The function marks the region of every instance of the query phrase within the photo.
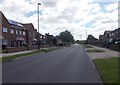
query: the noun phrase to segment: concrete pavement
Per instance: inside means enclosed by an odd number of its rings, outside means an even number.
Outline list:
[[[34,49],[36,50],[27,50],[18,52],[8,53],[2,53],[1,52],[0,57],[6,57],[18,54],[28,53],[39,49]],[[39,48],[42,49],[49,49],[47,48]],[[48,47],[51,48],[56,48],[54,47]]]
[[[28,53],[36,50],[25,50],[27,51],[23,51],[11,53],[2,53],[1,52],[0,57],[5,57],[14,55],[19,54]]]
[[[115,51],[108,49],[104,48],[91,45],[93,48],[87,48],[88,50],[93,49],[99,49],[104,51],[106,52],[100,52],[98,53],[94,52],[90,52],[88,53],[92,60],[93,59],[100,59],[107,58],[116,57],[120,57],[120,52]]]
[[[31,56],[32,57],[26,57],[18,60],[10,61],[12,62],[7,62],[2,64],[3,68],[2,70],[3,72],[3,83],[99,83],[100,81],[99,76],[98,78],[97,72],[94,67],[87,54],[85,49],[82,46],[78,45],[75,45],[68,47],[50,52],[44,54]]]

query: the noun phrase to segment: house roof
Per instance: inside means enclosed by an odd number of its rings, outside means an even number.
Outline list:
[[[104,35],[99,35],[99,39],[104,39]]]
[[[13,20],[8,19],[9,23],[16,26],[23,27],[25,27],[23,25],[18,22],[17,22]]]
[[[113,31],[111,30],[110,31],[106,31],[105,30],[104,35],[106,34],[109,34]]]
[[[32,27],[30,28],[34,29],[34,27],[32,23],[24,23],[26,24],[22,24],[26,29],[30,29],[28,28]]]

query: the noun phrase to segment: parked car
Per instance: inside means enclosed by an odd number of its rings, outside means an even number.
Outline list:
[[[120,44],[120,41],[116,41],[115,44]]]

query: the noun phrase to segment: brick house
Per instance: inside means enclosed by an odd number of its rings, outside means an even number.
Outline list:
[[[10,46],[9,40],[10,41],[12,37],[10,35],[10,25],[8,21],[2,12],[0,12],[1,13],[2,21],[1,19],[2,23],[1,28],[0,27],[1,33],[1,37],[2,35],[1,39],[2,43],[2,46],[5,50],[6,46]]]
[[[54,36],[50,35],[43,35],[37,32],[37,31],[34,27],[32,23],[26,23],[24,24],[13,20],[7,19],[1,11],[0,12],[0,50],[2,46],[2,50],[3,49],[7,50],[7,52],[11,52],[20,51],[28,49],[37,49],[38,45],[38,40],[41,42],[39,43],[41,47],[47,47],[52,45],[51,39],[49,43],[48,42],[50,37],[50,39]]]
[[[109,34],[109,42],[113,42],[114,43],[118,41],[120,41],[120,28],[119,28],[117,29],[116,29]]]
[[[109,43],[110,36],[108,35],[113,31],[111,30],[109,31],[105,31],[104,34],[104,41],[105,43]]]
[[[103,47],[105,46],[103,46],[104,42],[104,35],[99,35],[99,39],[98,42],[99,42],[98,46]]]
[[[32,23],[25,23],[27,24],[22,24],[26,29],[26,42],[29,50],[30,49],[37,49],[37,41],[38,43],[37,36],[37,31],[34,27]]]
[[[54,36],[49,34],[50,33],[46,33],[45,36],[46,36],[45,41],[47,45],[51,47],[52,45],[53,47],[53,42]]]
[[[12,38],[10,42],[11,47],[15,46],[19,47],[20,46],[25,46],[26,42],[26,30],[24,26],[20,23],[12,20],[8,20],[11,26],[10,29],[10,35]]]
[[[113,50],[120,51],[120,44],[119,46],[120,40],[120,28],[117,29],[103,32],[105,33],[104,34],[99,36],[99,46],[105,47],[110,49]]]
[[[24,46],[26,42],[26,35],[25,28],[22,26],[24,25],[22,25],[18,22],[12,20],[8,20],[4,15],[2,12],[0,12],[2,20],[1,19],[2,23],[1,28],[0,27],[1,33],[0,37],[1,36],[0,42],[1,40],[2,44],[2,48],[5,49],[10,52],[14,51],[18,51],[25,50]]]
[[[2,29],[2,12],[0,10],[0,49],[2,49],[2,32],[1,27]]]
[[[26,29],[26,33],[28,37],[27,38],[27,42],[28,46],[37,45],[37,31],[34,27],[32,23],[26,23],[28,24],[23,24],[23,25]]]
[[[104,35],[99,35],[99,41],[102,42],[103,42],[104,38]]]
[[[37,36],[39,40],[38,45],[39,43],[40,47],[46,47],[46,36],[40,33],[37,33]]]
[[[116,29],[109,34],[109,41],[110,45],[109,43],[109,49],[113,50],[118,51],[120,52],[120,28],[119,28],[117,29]]]
[[[97,45],[98,43],[98,39],[96,38],[92,35],[88,35],[87,42],[89,44],[93,45]]]

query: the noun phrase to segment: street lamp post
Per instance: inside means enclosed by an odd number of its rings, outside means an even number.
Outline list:
[[[39,35],[40,37],[39,32],[39,5],[41,5],[41,3],[38,3],[38,49],[40,48],[40,44]]]

